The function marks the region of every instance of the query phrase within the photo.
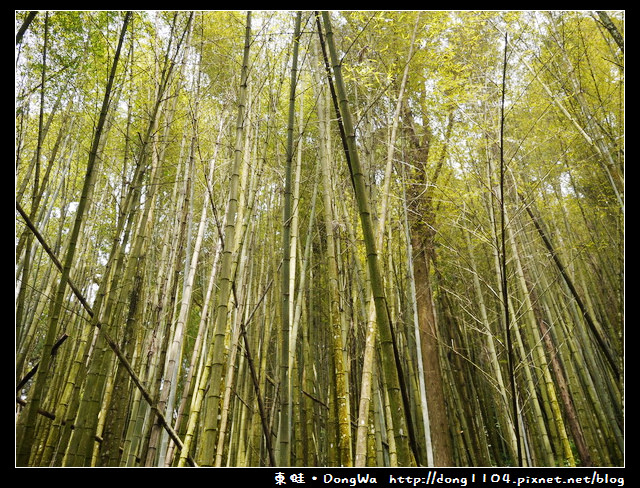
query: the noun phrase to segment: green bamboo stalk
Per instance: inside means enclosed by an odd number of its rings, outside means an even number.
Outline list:
[[[291,243],[292,197],[292,174],[294,147],[295,102],[296,95],[299,43],[301,23],[301,12],[297,12],[295,20],[289,102],[286,155],[284,199],[283,234],[283,257],[281,290],[282,294],[281,310],[282,346],[280,372],[280,394],[281,404],[279,430],[280,457],[279,464],[286,466],[290,465],[291,455],[290,448],[291,438],[291,408],[289,366],[290,346],[290,318],[291,305],[290,301]]]
[[[52,309],[51,317],[44,344],[43,351],[51,351],[58,335],[58,326],[71,269],[74,260],[79,232],[86,214],[88,198],[94,186],[98,155],[102,134],[110,107],[113,85],[123,42],[132,12],[127,12],[124,17],[123,24],[106,88],[98,121],[89,155],[84,183],[71,235],[70,242],[65,259],[61,278],[57,290]],[[35,432],[35,425],[39,407],[44,399],[50,360],[50,356],[44,353],[32,390],[32,395],[26,411],[22,413],[17,426],[16,437],[18,442],[16,464],[23,467],[28,464]]]
[[[522,196],[520,196],[525,208],[533,223],[540,237],[551,256],[558,270],[562,276],[579,308],[589,329],[600,349],[607,361],[614,375],[619,379],[621,374],[618,362],[614,356],[611,347],[602,335],[598,326],[577,291],[569,274],[555,249],[539,221],[528,204],[527,204]]]
[[[245,41],[236,124],[236,135],[234,156],[225,221],[224,244],[221,262],[213,341],[193,404],[185,437],[185,446],[189,448],[194,439],[195,430],[206,393],[207,397],[203,421],[204,425],[201,435],[199,460],[201,465],[211,465],[214,460],[217,435],[218,411],[220,394],[218,382],[222,374],[225,338],[226,334],[229,304],[232,290],[232,276],[233,256],[236,249],[235,234],[238,205],[240,172],[243,160],[244,142],[245,109],[249,67],[249,56],[251,41],[251,12],[248,11],[246,18]],[[179,464],[184,466],[188,449],[184,449],[181,453]]]
[[[323,10],[322,17],[326,31],[326,40],[331,60],[339,110],[338,114],[343,123],[347,158],[354,187],[366,250],[367,261],[376,311],[376,318],[382,351],[383,371],[390,399],[391,415],[395,440],[398,451],[398,466],[408,466],[415,464],[409,448],[408,431],[400,385],[393,340],[393,334],[388,314],[383,282],[374,234],[373,222],[366,184],[367,179],[362,170],[358,155],[354,129],[341,70],[341,65],[335,46],[329,13]]]
[[[348,409],[348,393],[346,367],[344,361],[344,352],[343,333],[340,310],[339,281],[336,242],[334,234],[334,219],[333,199],[334,193],[330,175],[328,147],[328,135],[325,129],[326,113],[322,113],[319,128],[321,143],[319,147],[322,175],[324,211],[324,221],[327,244],[326,255],[328,270],[330,306],[329,316],[334,360],[335,392],[338,409],[337,413],[338,433],[338,462],[343,466],[352,466],[351,445],[351,434],[350,417]],[[325,107],[320,94],[319,101],[319,109],[324,111]]]

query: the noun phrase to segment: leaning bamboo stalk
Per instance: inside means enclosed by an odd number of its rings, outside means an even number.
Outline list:
[[[560,442],[561,446],[559,450],[565,455],[565,462],[572,466],[575,464],[567,436],[554,385],[544,351],[542,340],[534,312],[533,304],[526,281],[522,262],[516,241],[514,230],[510,224],[507,230],[512,252],[512,258],[515,273],[524,305],[524,321],[528,324],[524,332],[529,338],[532,358],[539,381],[545,387],[541,389],[543,397],[542,407],[545,411],[545,415],[549,420],[550,431],[555,434],[551,437],[550,442]]]
[[[335,47],[329,13],[325,10],[322,15],[326,31],[326,39],[331,61],[336,91],[336,101],[339,105],[338,115],[344,125],[344,144],[357,202],[366,251],[369,273],[376,311],[376,317],[382,350],[383,372],[389,393],[394,435],[398,451],[398,465],[405,466],[414,464],[409,447],[408,432],[396,361],[396,354],[391,325],[389,319],[382,276],[374,234],[372,214],[366,187],[366,179],[359,161],[354,129],[341,70],[341,65]]]
[[[356,466],[364,466],[366,461],[368,431],[368,419],[371,393],[371,389],[374,347],[376,342],[375,309],[372,299],[367,323],[363,369],[358,420],[356,438]],[[401,109],[404,102],[404,94],[407,82],[420,17],[419,13],[416,18],[409,49],[392,120],[392,126],[388,144],[381,206],[379,222],[376,231],[376,245],[378,249],[382,249],[390,194],[390,187],[397,134]],[[422,417],[426,422],[424,427],[428,428],[428,418]],[[431,461],[428,466],[434,465]]]
[[[104,328],[102,323],[99,322],[95,324],[97,328],[97,333],[103,336],[110,349],[114,352],[119,361],[120,366],[126,369],[131,379],[143,397],[160,420],[180,449],[183,449],[184,444],[163,415],[157,408],[151,396],[145,387],[142,381],[132,367],[128,359],[123,355],[114,339],[108,333]],[[39,241],[58,269],[62,271],[63,266],[48,245],[42,236],[29,220],[26,214],[18,204],[17,209],[24,219],[26,224],[31,230]],[[95,315],[93,310],[88,304],[87,300],[70,278],[67,277],[67,284],[91,318]],[[196,465],[191,457],[187,454],[186,461],[193,465]]]
[[[576,303],[580,310],[589,329],[616,378],[620,378],[620,369],[609,344],[605,340],[600,330],[599,326],[593,318],[577,291],[567,270],[543,228],[539,220],[521,195],[519,195],[524,205],[525,209],[530,217],[540,237],[551,256],[557,268],[571,292]]]
[[[97,169],[98,151],[101,142],[102,132],[109,112],[112,94],[112,90],[122,46],[132,12],[127,12],[124,19],[118,44],[106,88],[98,121],[89,155],[84,183],[71,235],[70,243],[66,254],[61,278],[57,289],[50,321],[47,331],[43,351],[50,351],[54,344],[58,334],[58,326],[71,269],[74,260],[78,236],[86,213],[88,197],[93,189],[96,175],[94,170]],[[16,461],[18,465],[27,465],[31,454],[32,444],[35,434],[35,425],[39,408],[44,398],[50,359],[49,354],[44,354],[32,391],[32,396],[27,409],[22,415],[17,427],[16,436],[18,440]]]

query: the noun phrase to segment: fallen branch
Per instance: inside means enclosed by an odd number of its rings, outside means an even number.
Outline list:
[[[160,422],[176,445],[182,450],[184,446],[182,441],[167,420],[163,413],[159,411],[157,406],[126,358],[116,343],[102,327],[102,324],[98,321],[96,326],[105,339],[108,345],[116,355],[120,363],[125,369],[145,400],[149,405],[151,409],[158,417]],[[16,202],[16,207],[28,227],[50,257],[58,269],[62,272],[62,266],[60,262],[37,229],[31,221],[18,202]],[[85,298],[79,290],[72,282],[70,278],[67,278],[67,283],[90,317],[94,317],[94,313],[92,309]],[[191,455],[187,455],[187,459],[192,466],[197,466]],[[52,353],[58,348],[54,345]]]
[[[16,392],[19,392],[22,387],[34,376],[37,371],[38,367],[40,363],[38,362],[18,383],[16,387]],[[57,352],[57,350],[62,344],[69,336],[65,333],[56,342],[52,348],[51,352],[51,356],[54,357]]]

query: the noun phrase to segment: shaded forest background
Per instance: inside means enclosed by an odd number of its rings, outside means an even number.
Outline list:
[[[624,460],[624,11],[135,11],[16,11],[15,16],[15,254],[16,466],[622,466]]]

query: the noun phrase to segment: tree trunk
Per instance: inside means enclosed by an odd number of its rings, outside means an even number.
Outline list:
[[[289,466],[291,458],[291,402],[290,391],[291,383],[289,373],[290,341],[291,282],[291,242],[292,198],[292,182],[294,147],[294,128],[296,93],[298,70],[298,57],[301,20],[301,12],[297,12],[294,30],[292,62],[290,84],[289,110],[287,136],[284,199],[283,238],[283,257],[281,290],[282,290],[281,330],[283,340],[282,345],[280,373],[280,388],[281,402],[279,432],[280,454],[279,465]]]
[[[398,465],[409,466],[415,463],[409,448],[408,429],[404,404],[400,385],[392,327],[389,318],[378,254],[376,247],[371,210],[366,185],[366,178],[360,165],[355,139],[355,135],[341,70],[334,43],[329,13],[325,11],[322,15],[326,31],[326,40],[331,59],[336,89],[335,102],[339,104],[338,115],[344,126],[344,142],[346,150],[345,155],[347,159],[354,188],[366,250],[367,262],[376,311],[376,319],[380,336],[382,350],[383,372],[390,398],[394,434],[398,451]]]
[[[227,207],[225,214],[225,224],[224,241],[219,280],[219,288],[215,313],[215,328],[209,354],[192,409],[185,439],[185,447],[190,448],[198,418],[199,410],[204,400],[205,391],[208,389],[203,420],[204,425],[200,444],[199,464],[206,466],[213,464],[217,437],[218,411],[220,398],[219,381],[222,375],[224,346],[228,317],[228,307],[233,285],[232,265],[236,246],[235,236],[238,207],[240,173],[244,154],[244,133],[246,94],[247,89],[251,38],[251,12],[247,12],[245,42],[236,127],[234,158]],[[186,452],[182,451],[180,461],[181,466],[186,462]]]
[[[112,89],[121,50],[131,13],[126,12],[118,44],[105,93],[89,156],[82,194],[77,210],[70,242],[65,258],[63,270],[56,294],[50,321],[43,349],[49,352],[57,339],[60,316],[66,292],[68,280],[75,255],[77,240],[85,215],[88,197],[93,188],[99,148],[103,129],[109,112],[112,93]],[[17,438],[18,442],[16,464],[24,466],[28,464],[35,432],[35,424],[38,413],[38,409],[45,395],[47,376],[49,372],[50,356],[44,353],[32,391],[32,396],[27,409],[21,416],[17,429]]]
[[[433,461],[435,466],[450,466],[454,463],[450,429],[446,407],[444,385],[440,360],[438,323],[433,295],[431,264],[434,258],[435,216],[432,200],[432,195],[443,165],[453,121],[452,113],[449,117],[447,132],[442,152],[439,156],[431,178],[428,175],[429,147],[432,141],[428,128],[422,142],[415,129],[412,115],[406,110],[405,121],[409,137],[411,159],[417,171],[409,180],[408,198],[413,210],[409,219],[411,234],[411,247],[418,323],[420,332],[420,344],[427,395],[427,400],[431,441],[433,448]]]

